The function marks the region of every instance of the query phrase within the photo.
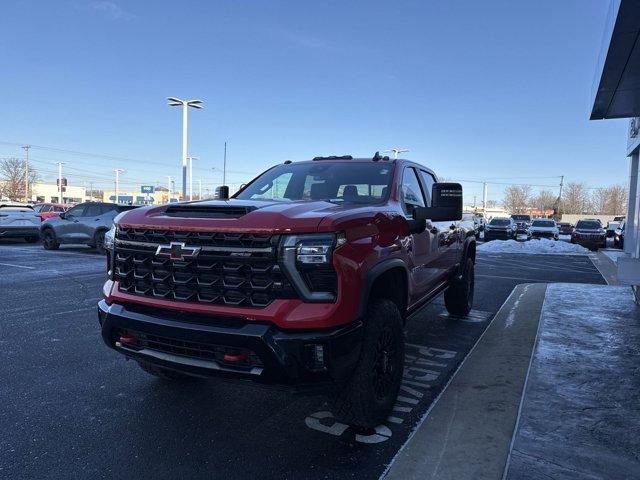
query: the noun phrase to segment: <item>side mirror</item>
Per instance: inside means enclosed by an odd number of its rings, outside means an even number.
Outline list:
[[[434,183],[432,190],[432,207],[417,207],[414,211],[414,218],[418,220],[445,221],[453,221],[462,219],[463,203],[463,195],[462,186],[458,183]]]
[[[412,220],[407,220],[407,221],[409,228],[409,234],[419,234],[423,233],[426,229],[426,220],[424,219],[416,219]]]
[[[62,212],[59,214],[59,218],[64,219],[66,218],[66,212]]]

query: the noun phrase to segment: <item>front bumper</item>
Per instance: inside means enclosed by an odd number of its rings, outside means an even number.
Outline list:
[[[284,330],[265,322],[248,321],[242,318],[222,317],[168,311],[130,305],[108,304],[103,300],[98,303],[98,314],[104,342],[111,348],[130,358],[191,375],[203,377],[219,377],[285,386],[298,390],[315,390],[347,380],[350,376],[359,358],[362,338],[362,323],[357,321],[345,326],[319,330]],[[221,355],[227,351],[232,359],[241,353],[248,358],[246,362],[226,361],[227,355]],[[141,339],[136,345],[120,341],[124,337]],[[317,345],[322,346],[322,362],[318,360]]]
[[[40,235],[40,227],[35,225],[33,226],[0,226],[0,238],[21,238],[34,236],[39,237]]]
[[[596,237],[587,237],[583,236],[578,238],[572,237],[571,242],[586,247],[592,249],[600,247],[606,247],[606,236]]]
[[[530,234],[531,238],[538,239],[544,238],[552,240],[556,240],[558,239],[558,235],[551,232],[543,232],[531,231]]]
[[[509,233],[505,230],[486,230],[485,228],[484,237],[485,241],[500,239],[504,240],[513,239],[514,237],[514,232]]]

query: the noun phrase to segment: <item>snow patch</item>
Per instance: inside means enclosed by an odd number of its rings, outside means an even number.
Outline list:
[[[488,253],[516,253],[539,254],[554,254],[577,255],[587,255],[591,252],[580,245],[546,239],[540,239],[538,240],[532,240],[524,242],[518,242],[514,240],[495,240],[478,245],[477,250]]]

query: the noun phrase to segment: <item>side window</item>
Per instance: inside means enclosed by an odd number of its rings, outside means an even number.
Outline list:
[[[427,205],[431,206],[432,192],[433,185],[435,182],[434,177],[429,173],[423,170],[420,170],[420,174],[422,178],[425,189],[425,196],[427,201]]]
[[[405,214],[409,217],[413,217],[413,212],[416,207],[424,207],[426,206],[422,190],[415,171],[413,168],[408,167],[404,170],[402,179],[401,192]]]
[[[102,214],[102,211],[99,204],[88,204],[86,208],[83,216],[88,217],[96,217]]]
[[[83,213],[85,209],[85,205],[79,205],[72,208],[67,211],[67,216],[79,217],[83,216]]]
[[[117,212],[118,208],[114,203],[113,205],[109,204],[102,204],[100,205],[101,209],[101,213],[103,214],[114,210],[116,210]]]

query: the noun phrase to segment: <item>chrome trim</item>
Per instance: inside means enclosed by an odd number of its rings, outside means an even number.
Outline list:
[[[245,372],[236,369],[223,367],[218,362],[211,360],[205,360],[170,354],[149,349],[142,349],[138,350],[126,347],[122,343],[118,341],[114,343],[116,347],[128,352],[154,358],[160,360],[187,366],[239,373],[246,373],[252,375],[260,375],[263,371],[263,367],[254,367],[250,370]]]
[[[202,251],[220,252],[243,253],[269,253],[273,252],[273,247],[249,247],[205,246],[195,245],[200,247]],[[156,249],[161,245],[166,246],[166,244],[147,242],[132,241],[130,240],[115,239],[115,246],[126,246],[151,248]]]

